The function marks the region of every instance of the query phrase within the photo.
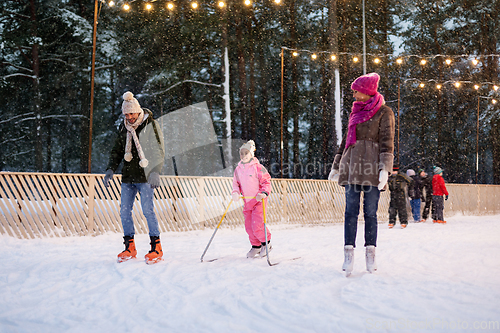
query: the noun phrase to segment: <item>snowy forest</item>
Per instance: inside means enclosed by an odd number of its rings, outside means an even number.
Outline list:
[[[345,132],[352,103],[351,82],[364,72],[378,72],[382,78],[379,90],[396,115],[395,157],[402,168],[427,169],[437,164],[444,169],[446,182],[500,184],[500,110],[499,71],[500,1],[494,0],[365,0],[308,0],[256,1],[228,0],[225,4],[214,0],[198,0],[196,9],[191,0],[122,1],[64,0],[5,0],[0,3],[0,143],[0,170],[28,172],[103,173],[121,115],[122,93],[132,90],[143,107],[152,110],[156,118],[186,106],[206,101],[219,139],[226,138],[224,92],[224,51],[228,49],[232,138],[257,141],[257,156],[265,166],[280,162],[281,133],[284,144],[285,177],[326,179],[338,145],[337,120]],[[335,72],[340,76],[340,119],[336,119]],[[95,15],[97,19],[95,45],[93,39]],[[95,74],[91,71],[93,54],[95,58]],[[89,141],[92,158],[89,166]]]

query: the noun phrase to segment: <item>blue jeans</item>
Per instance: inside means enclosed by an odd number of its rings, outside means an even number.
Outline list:
[[[124,236],[134,236],[135,232],[132,216],[132,211],[135,198],[139,191],[141,203],[143,213],[148,223],[149,233],[150,236],[160,236],[158,221],[155,214],[153,200],[154,196],[154,192],[149,183],[121,183],[121,204],[120,215],[124,232]]]
[[[345,245],[353,245],[355,248],[355,242],[356,238],[358,217],[360,208],[360,202],[361,192],[364,192],[364,197],[363,208],[365,224],[365,246],[371,245],[376,246],[377,234],[378,229],[377,218],[378,203],[380,195],[380,192],[377,187],[365,185],[348,184],[345,187],[346,202],[344,232]]]
[[[410,202],[411,207],[414,221],[419,222],[421,218],[421,213],[420,215],[421,207],[421,199],[411,199]]]

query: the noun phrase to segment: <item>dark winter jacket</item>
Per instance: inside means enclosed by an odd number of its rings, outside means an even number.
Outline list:
[[[431,177],[427,175],[426,177],[421,177],[421,181],[422,185],[421,190],[422,188],[422,198],[424,201],[431,200],[433,192],[432,189],[432,177]]]
[[[412,184],[410,185],[412,188],[411,196],[410,194],[411,199],[422,199],[422,181],[419,175],[414,175],[410,177],[412,178]]]
[[[393,163],[395,119],[392,109],[386,105],[383,105],[372,118],[365,122],[356,125],[356,143],[345,149],[346,139],[345,135],[335,158],[332,168],[339,171],[339,185],[356,184],[363,185],[378,186],[380,170],[384,170],[390,173],[393,167]]]
[[[143,108],[145,114],[143,123],[137,127],[136,132],[145,156],[148,161],[148,167],[142,168],[139,164],[139,158],[137,150],[132,140],[132,160],[128,162],[124,160],[125,149],[127,136],[127,130],[123,122],[119,125],[118,133],[111,151],[109,161],[106,169],[110,169],[115,172],[123,160],[122,179],[122,183],[146,183],[150,173],[153,172],[161,173],[163,165],[165,153],[163,141],[163,136],[159,124],[153,119],[153,115],[150,110]]]
[[[410,196],[410,198],[413,193],[413,190],[409,187],[412,182],[412,179],[405,174],[406,173],[398,172],[398,173],[389,177],[388,182],[389,189],[391,192],[391,197],[396,196],[404,196],[405,194],[405,190],[407,189]]]

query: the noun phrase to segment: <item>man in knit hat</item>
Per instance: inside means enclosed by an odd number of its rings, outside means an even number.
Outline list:
[[[437,166],[433,166],[434,175],[432,181],[433,192],[432,203],[432,217],[434,223],[446,223],[443,212],[444,210],[444,202],[443,195],[447,201],[449,194],[445,186],[445,182],[442,176],[443,170]]]
[[[119,127],[117,136],[111,151],[104,182],[105,187],[109,187],[109,183],[119,166],[123,162],[121,185],[121,204],[120,215],[124,232],[124,238],[125,250],[118,255],[118,262],[122,262],[136,257],[137,252],[134,240],[135,230],[132,215],[132,210],[136,195],[140,194],[142,210],[148,224],[151,248],[150,252],[144,256],[148,264],[155,263],[161,260],[163,254],[160,242],[160,234],[158,222],[154,209],[154,189],[160,186],[160,179],[159,175],[163,167],[164,153],[163,137],[158,123],[153,118],[151,110],[141,108],[140,104],[131,92],[126,92],[123,96],[122,112],[125,117],[124,122]]]

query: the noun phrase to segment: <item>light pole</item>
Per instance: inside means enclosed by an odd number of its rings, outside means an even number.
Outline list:
[[[283,139],[283,118],[284,96],[283,90],[284,86],[284,49],[282,46],[281,51],[281,107],[280,118],[281,122],[280,129],[280,161],[281,178],[283,178],[283,152],[284,148]]]
[[[89,142],[88,165],[88,173],[91,173],[91,165],[92,143],[92,137],[93,117],[94,95],[94,87],[95,65],[96,43],[97,17],[98,17],[98,0],[95,0],[94,10],[93,39],[92,59],[91,68],[91,90],[90,101],[89,124]]]
[[[476,174],[475,176],[476,180],[476,184],[478,184],[478,176],[479,156],[479,120],[480,104],[480,100],[481,98],[488,99],[492,99],[492,104],[496,104],[497,100],[490,97],[482,96],[478,96],[477,107],[477,113],[476,140]]]

